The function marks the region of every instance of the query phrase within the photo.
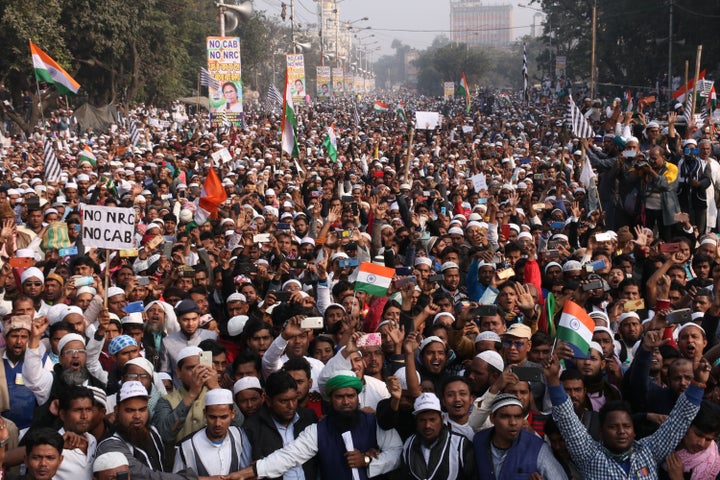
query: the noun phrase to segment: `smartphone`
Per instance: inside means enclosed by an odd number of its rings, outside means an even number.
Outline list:
[[[253,237],[253,242],[256,243],[266,243],[270,242],[270,234],[266,234],[264,233],[262,234],[255,234]]]
[[[150,283],[149,277],[145,276],[139,276],[138,279],[138,286],[148,286]]]
[[[476,308],[475,312],[475,316],[480,317],[484,317],[495,316],[497,313],[497,307],[494,305],[481,305]]]
[[[624,302],[623,307],[623,311],[626,312],[644,309],[645,307],[644,299],[638,299],[636,300],[628,300]]]
[[[202,351],[199,356],[200,356],[200,365],[211,367],[213,366],[212,356],[212,352],[210,351]]]
[[[430,239],[431,235],[429,231],[425,231],[420,234],[420,238],[419,239],[423,241],[426,241]]]
[[[77,288],[85,286],[92,286],[95,282],[93,277],[91,276],[82,276],[80,277],[75,279],[74,282],[75,287]]]
[[[612,235],[606,232],[602,232],[600,233],[596,233],[595,235],[596,241],[601,242],[607,242],[612,241]]]
[[[411,267],[396,267],[395,270],[395,274],[398,276],[405,276],[412,275],[413,272]]]
[[[423,191],[422,194],[425,197],[429,197],[430,195],[430,191]]]
[[[536,203],[532,205],[532,206],[534,210],[539,211],[544,210],[546,207],[545,203]]]
[[[690,322],[692,318],[692,313],[690,309],[686,308],[684,309],[674,310],[666,316],[666,320],[671,324],[684,324]]]
[[[485,197],[480,197],[482,198],[478,198],[477,204],[480,205],[488,204],[487,203],[488,199]]]
[[[531,382],[542,382],[543,373],[541,369],[536,367],[513,367],[511,371],[517,376],[520,381]]]
[[[351,205],[351,209],[354,216],[358,216],[360,212],[359,211],[359,207],[357,202],[352,202]]]
[[[689,217],[688,213],[681,212],[674,215],[674,219],[675,221],[681,223],[685,223],[688,219],[689,221]]]
[[[345,258],[339,260],[338,264],[340,268],[354,268],[359,266],[359,260],[356,258]]]
[[[603,283],[601,279],[597,279],[582,285],[582,290],[584,291],[588,291],[603,288]]]
[[[350,195],[345,195],[341,197],[341,201],[349,203],[354,201],[354,197]]]
[[[135,313],[143,312],[144,310],[144,305],[142,301],[138,301],[134,302],[131,302],[126,305],[123,310],[128,314]]]
[[[444,279],[443,275],[441,274],[434,274],[436,275],[431,275],[428,279],[429,282],[435,282],[439,283],[443,281]]]
[[[591,270],[587,270],[591,272],[592,272],[601,270],[605,268],[606,264],[605,260],[601,259],[590,263],[586,264],[586,267],[591,267]]]
[[[357,347],[362,348],[368,345],[381,345],[381,333],[370,333],[364,335],[360,337],[356,343]]]
[[[309,317],[304,318],[301,322],[301,328],[306,329],[313,329],[315,330],[323,328],[324,322],[323,317],[319,316],[315,316]]]
[[[165,241],[163,247],[163,256],[168,259],[172,259],[172,252],[173,242],[169,241]]]
[[[245,275],[258,272],[257,271],[257,265],[249,263],[240,263],[237,268],[238,273],[244,275]]]
[[[306,268],[307,264],[307,260],[301,259],[289,259],[288,262],[289,266],[294,269],[299,269]]]
[[[514,276],[515,272],[513,268],[507,268],[496,272],[497,277],[501,280],[506,280]]]
[[[565,222],[559,221],[555,221],[550,224],[550,228],[553,230],[561,230],[565,228]]]
[[[663,253],[675,253],[680,251],[681,249],[681,243],[677,242],[675,243],[664,243],[660,245],[660,251]]]
[[[559,250],[555,249],[551,249],[546,251],[544,255],[545,259],[552,261],[560,258],[560,254]]]
[[[286,222],[279,222],[277,225],[277,229],[280,230],[291,230],[291,226],[290,223]]]
[[[278,302],[284,303],[288,302],[291,296],[291,292],[275,291],[277,292],[273,292],[273,294],[275,298]]]
[[[77,247],[66,247],[68,248],[63,248],[59,249],[58,254],[62,257],[73,256],[78,255],[78,251]],[[121,251],[121,257],[122,255],[122,251]]]
[[[505,239],[508,239],[510,234],[510,225],[508,224],[503,224],[501,227],[501,232]]]
[[[396,287],[400,289],[401,288],[403,288],[408,285],[416,285],[417,283],[417,279],[415,275],[410,275],[412,276],[407,276],[400,278],[396,281]]]
[[[138,256],[138,249],[129,249],[127,250],[120,250],[118,253],[121,258],[130,258]]]
[[[543,174],[535,174],[534,177],[534,179],[540,181],[544,181],[544,179],[545,179]]]
[[[445,206],[442,206],[440,210],[441,215],[445,216],[446,214],[447,216],[447,210]]]
[[[162,235],[156,235],[156,236],[149,240],[147,244],[147,246],[149,250],[153,250],[159,246],[163,241],[164,239]]]
[[[340,233],[340,238],[345,239],[347,239],[352,238],[353,234],[354,233],[350,230],[342,230]]]
[[[27,257],[13,257],[9,259],[9,263],[12,268],[31,268],[34,264],[34,259]]]

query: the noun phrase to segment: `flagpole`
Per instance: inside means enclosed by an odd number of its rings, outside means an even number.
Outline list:
[[[404,176],[406,183],[410,183],[409,175],[410,163],[411,163],[412,147],[414,136],[415,129],[411,127],[409,138],[408,146],[406,156],[405,169]]]
[[[200,90],[201,92],[200,79],[201,74],[202,73],[198,72],[197,81],[197,86],[196,107],[196,115],[200,114],[199,113],[200,103],[199,97],[200,99]]]
[[[689,120],[694,118],[696,107],[696,100],[697,88],[699,80],[699,76],[701,61],[702,49],[702,45],[698,45],[697,50],[696,64],[695,68],[694,83],[692,97],[692,102],[691,113]]]

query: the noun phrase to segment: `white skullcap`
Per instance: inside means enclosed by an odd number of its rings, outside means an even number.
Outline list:
[[[118,468],[124,466],[129,466],[129,463],[125,455],[119,452],[108,452],[96,457],[93,463],[93,473],[95,473]]]
[[[108,298],[110,298],[117,295],[125,294],[125,290],[121,288],[117,287],[110,287],[107,294]]]
[[[180,350],[177,357],[177,364],[184,359],[193,356],[198,356],[202,353],[202,349],[196,346],[187,346]]]
[[[488,330],[489,331],[484,331],[477,334],[475,338],[475,343],[482,341],[486,341],[501,342],[501,337],[495,332]]]
[[[477,354],[475,357],[481,359],[493,367],[500,372],[504,371],[504,362],[500,354],[493,350],[487,350]]]
[[[143,357],[137,357],[128,361],[127,361],[125,365],[135,365],[141,368],[149,374],[153,376],[154,370],[153,364],[150,361]]]
[[[239,301],[244,303],[248,302],[244,294],[236,292],[232,294],[227,298],[226,303],[230,303],[232,302]]]
[[[533,239],[531,238],[533,238],[531,234],[528,232],[524,231],[520,233],[519,234],[517,238],[519,240],[523,238]]]
[[[398,378],[402,390],[408,390],[407,377],[407,372],[405,367],[400,367],[393,375]],[[421,381],[421,377],[420,374],[416,370],[417,381],[418,379],[418,385]]]
[[[74,333],[67,333],[59,340],[58,345],[58,352],[61,353],[65,346],[70,342],[74,341],[78,341],[82,342],[83,346],[85,346],[85,339],[81,335]]]
[[[233,405],[233,394],[230,390],[219,388],[207,390],[205,397],[205,406],[220,405]]]
[[[23,271],[20,277],[21,284],[25,283],[28,279],[33,278],[37,278],[44,283],[44,276],[42,272],[39,268],[35,267],[30,267]]]
[[[414,264],[416,266],[421,265],[425,265],[429,267],[433,267],[433,263],[431,259],[427,257],[416,257]]]
[[[228,322],[227,326],[228,336],[235,336],[240,335],[243,331],[246,324],[249,319],[248,315],[238,315],[231,318]]]
[[[233,387],[233,395],[236,395],[240,392],[249,389],[263,390],[258,378],[253,376],[248,376],[240,379],[236,381]]]

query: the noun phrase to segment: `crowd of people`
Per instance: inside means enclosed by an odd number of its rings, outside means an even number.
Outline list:
[[[257,107],[246,109],[243,126],[212,129],[202,115],[180,115],[148,105],[125,110],[123,119],[103,132],[68,127],[68,122],[48,121],[27,138],[15,138],[2,148],[0,199],[0,313],[3,317],[0,374],[0,450],[5,476],[42,480],[317,478],[600,480],[629,478],[713,480],[720,477],[720,295],[713,294],[720,277],[717,205],[720,201],[720,151],[713,118],[697,119],[679,104],[632,114],[616,102],[586,99],[577,105],[598,136],[578,139],[566,118],[566,97],[551,105],[525,104],[511,95],[482,91],[473,97],[469,113],[462,103],[402,94],[385,94],[390,111],[374,112],[371,101],[343,99],[296,107],[298,159],[282,153],[280,115]],[[83,204],[135,208],[135,249],[108,252],[83,245]],[[574,303],[595,322],[589,347],[556,338],[564,310]],[[358,270],[367,263],[395,269],[386,295],[372,295],[357,286]],[[210,169],[216,171],[227,199],[207,221],[197,215]],[[413,130],[393,108],[401,102],[408,119],[418,110],[442,113],[438,128]],[[44,176],[45,138],[50,138],[63,172],[56,183]],[[322,142],[331,124],[337,134],[337,160],[325,150]],[[131,143],[130,122],[140,129],[137,142]]]

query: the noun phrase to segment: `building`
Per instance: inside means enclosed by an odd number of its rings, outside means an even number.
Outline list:
[[[470,46],[476,46],[481,45],[499,47],[508,46],[512,40],[512,4],[499,4],[489,5],[477,0],[450,0],[450,18],[451,40],[456,43],[465,43]]]

